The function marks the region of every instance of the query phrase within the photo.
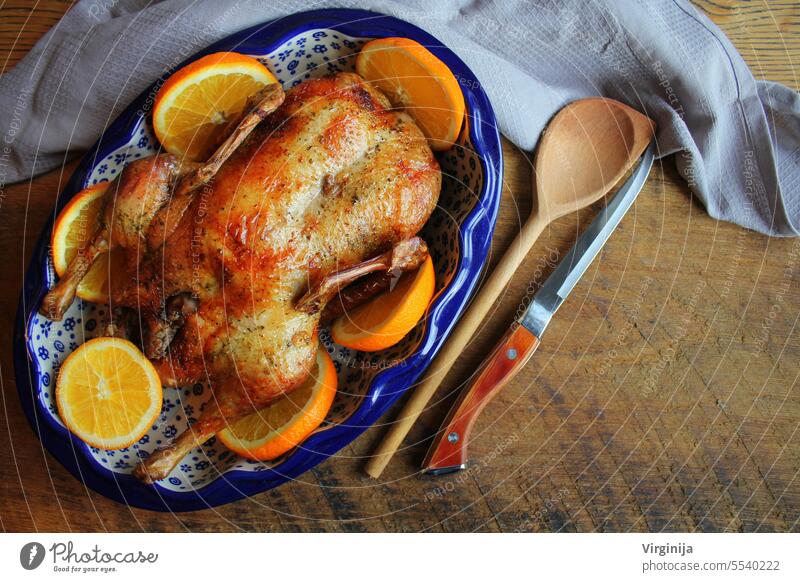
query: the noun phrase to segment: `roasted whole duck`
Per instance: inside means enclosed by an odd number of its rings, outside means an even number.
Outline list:
[[[167,387],[208,381],[213,395],[198,421],[167,447],[154,453],[134,470],[145,483],[161,479],[192,449],[229,424],[261,408],[305,382],[318,348],[317,330],[323,308],[347,286],[367,274],[416,267],[428,251],[416,235],[435,208],[441,185],[441,171],[422,133],[407,114],[391,109],[387,98],[355,74],[340,74],[303,83],[284,94],[278,85],[269,85],[254,101],[254,107],[206,164],[185,163],[166,153],[131,162],[107,191],[100,229],[43,301],[41,313],[58,320],[74,298],[75,288],[96,257],[112,246],[124,249],[127,274],[111,282],[112,317],[107,333],[137,338]]]

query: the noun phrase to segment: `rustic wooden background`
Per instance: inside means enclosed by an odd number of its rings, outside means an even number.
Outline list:
[[[576,217],[564,218],[546,232],[489,320],[445,382],[438,401],[422,418],[381,480],[373,481],[362,472],[363,461],[383,432],[379,426],[296,482],[246,500],[207,511],[170,515],[127,508],[88,490],[44,450],[26,422],[18,402],[11,359],[11,333],[23,271],[38,233],[74,163],[27,183],[7,187],[0,211],[0,242],[6,267],[0,271],[0,298],[3,414],[0,423],[0,518],[4,531],[418,531],[800,531],[800,386],[800,338],[795,328],[800,307],[800,240],[771,239],[709,218],[681,182],[670,159],[657,168],[635,206],[552,325],[546,339],[525,372],[483,413],[472,449],[476,465],[468,472],[437,479],[419,477],[417,470],[429,438],[450,405],[449,394],[463,382],[512,317],[527,289],[551,269],[546,257],[566,252],[575,236]],[[713,1],[694,2],[725,30],[759,78],[772,79],[797,89],[800,57],[800,5],[795,1]],[[0,6],[0,62],[7,71],[70,7],[70,2],[11,0]],[[507,143],[504,198],[493,246],[493,262],[506,247],[531,206],[530,158]],[[583,225],[591,211],[578,216]]]

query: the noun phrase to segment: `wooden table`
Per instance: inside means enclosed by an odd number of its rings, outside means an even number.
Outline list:
[[[319,531],[783,531],[800,529],[800,385],[800,337],[795,329],[800,305],[800,240],[772,239],[709,218],[679,179],[671,159],[657,167],[634,208],[552,324],[546,340],[526,370],[486,411],[477,426],[473,470],[433,480],[416,475],[428,438],[446,413],[452,391],[462,383],[507,325],[526,290],[550,270],[546,257],[567,251],[575,235],[576,217],[564,218],[545,233],[491,317],[446,380],[436,404],[421,419],[379,482],[363,475],[363,458],[375,445],[383,430],[375,426],[345,450],[293,483],[240,502],[205,511],[173,515],[126,508],[86,489],[43,449],[22,414],[14,382],[10,339],[23,271],[38,233],[75,164],[7,189],[0,213],[0,240],[7,265],[0,273],[2,387],[0,520],[5,531],[79,531]],[[758,76],[798,87],[800,7],[795,1],[696,1],[726,32]],[[71,4],[52,0],[32,3],[11,0],[0,8],[0,61],[9,69]],[[531,158],[507,143],[504,196],[490,260],[494,264],[531,208]],[[583,225],[594,209],[578,216]]]

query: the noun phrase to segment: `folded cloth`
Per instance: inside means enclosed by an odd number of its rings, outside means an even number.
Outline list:
[[[168,0],[156,3],[146,0],[90,0],[76,4],[18,65],[0,78],[0,127],[4,140],[0,154],[0,184],[22,180],[63,163],[65,153],[90,147],[110,122],[136,95],[192,53],[237,30],[300,11],[326,7],[360,7],[395,16],[421,26],[457,53],[472,68],[494,105],[500,129],[517,147],[532,149],[549,118],[566,103],[585,96],[602,95],[624,101],[657,121],[660,158],[674,153],[677,168],[712,216],[770,235],[797,236],[800,225],[800,99],[797,92],[776,83],[756,81],[739,54],[718,27],[685,0],[425,0],[409,1],[375,0],[306,1],[298,0]]]

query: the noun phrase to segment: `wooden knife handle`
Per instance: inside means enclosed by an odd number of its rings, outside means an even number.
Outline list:
[[[435,474],[447,473],[463,468],[467,461],[467,447],[471,430],[478,416],[486,405],[525,365],[540,343],[537,337],[518,323],[514,323],[479,368],[472,382],[466,387],[448,415],[426,457],[423,466],[426,471]]]

